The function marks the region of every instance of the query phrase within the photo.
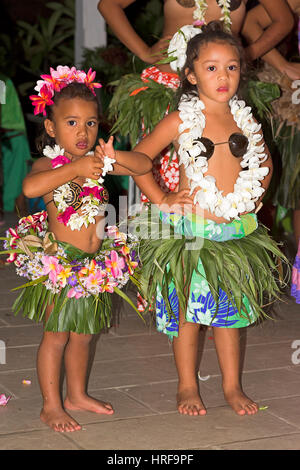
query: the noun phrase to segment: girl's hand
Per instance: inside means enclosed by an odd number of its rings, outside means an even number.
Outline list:
[[[160,210],[167,212],[174,212],[178,213],[183,214],[185,213],[184,208],[185,205],[189,205],[189,209],[193,203],[193,199],[189,195],[190,190],[186,189],[187,190],[183,190],[176,192],[171,192],[166,194],[162,199],[159,205]],[[187,211],[190,212],[190,210]]]
[[[84,156],[80,158],[72,163],[76,169],[77,176],[87,178],[94,179],[98,179],[102,173],[103,163],[99,156],[93,155]]]
[[[106,144],[103,139],[99,139],[99,144],[100,145],[96,146],[95,152],[95,156],[98,157],[103,163],[105,155],[106,156],[110,157],[108,158],[116,159],[116,153],[113,144],[114,137],[112,136],[111,135]]]

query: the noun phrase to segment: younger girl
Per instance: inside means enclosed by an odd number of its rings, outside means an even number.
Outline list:
[[[111,301],[110,294],[126,283],[136,264],[131,254],[130,243],[115,229],[113,240],[104,239],[100,228],[108,198],[107,190],[101,185],[105,173],[137,175],[150,171],[152,167],[150,159],[141,153],[113,151],[112,139],[106,144],[101,140],[102,146],[114,159],[102,158],[98,150],[91,153],[98,135],[99,107],[94,89],[102,85],[93,82],[95,75],[90,69],[88,73],[72,68],[60,66],[49,75],[43,75],[36,88],[38,95],[31,96],[37,114],[42,111],[45,116],[44,130],[39,140],[39,148],[45,155],[34,163],[31,173],[25,178],[23,186],[24,194],[31,198],[43,196],[48,211],[21,219],[16,230],[10,230],[10,246],[17,248],[13,254],[18,274],[26,276],[30,273],[33,281],[27,284],[15,305],[16,309],[23,308],[23,315],[36,320],[45,319],[45,328],[37,359],[37,369],[43,400],[41,420],[56,431],[67,432],[82,428],[65,410],[86,410],[110,415],[114,412],[111,404],[91,398],[86,392],[89,349],[92,335],[109,325]],[[60,395],[60,376],[63,357],[66,371],[66,396],[63,407]]]
[[[142,293],[148,300],[156,294],[157,328],[173,338],[173,350],[179,378],[177,400],[179,413],[191,415],[205,415],[206,410],[200,398],[196,376],[199,324],[213,326],[216,348],[222,375],[224,395],[227,401],[239,415],[253,414],[258,411],[258,405],[243,393],[240,380],[239,343],[239,328],[248,326],[262,315],[263,290],[271,297],[278,289],[270,270],[275,267],[272,254],[282,257],[275,244],[268,237],[264,228],[258,226],[255,212],[270,181],[272,173],[272,163],[261,132],[248,107],[235,96],[239,86],[241,68],[243,64],[241,46],[231,34],[223,32],[219,22],[214,22],[203,28],[203,33],[194,37],[188,44],[178,110],[165,117],[156,127],[135,149],[154,158],[160,150],[172,142],[180,157],[180,175],[179,192],[166,194],[149,183],[149,175],[134,177],[136,182],[153,204],[150,210],[136,219],[141,228],[151,218],[151,233],[156,233],[156,239],[147,239],[147,232],[141,242],[140,255],[143,268],[141,279]],[[157,233],[164,233],[163,239],[157,240]],[[169,229],[170,237],[164,236]]]

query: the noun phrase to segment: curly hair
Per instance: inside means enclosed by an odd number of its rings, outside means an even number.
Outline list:
[[[54,120],[53,106],[56,105],[57,106],[62,99],[70,99],[79,98],[86,101],[95,103],[97,107],[98,115],[98,119],[100,119],[100,104],[98,99],[86,85],[82,83],[73,82],[68,85],[59,92],[55,92],[55,93],[52,99],[55,104],[47,107],[47,115],[45,119]],[[39,134],[35,141],[38,152],[42,155],[44,147],[48,145],[53,147],[55,143],[55,139],[49,136],[45,129],[44,122],[41,125]]]

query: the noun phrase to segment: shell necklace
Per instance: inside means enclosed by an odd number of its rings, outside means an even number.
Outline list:
[[[203,102],[196,96],[191,97],[183,95],[179,104],[179,115],[182,122],[179,126],[179,164],[184,165],[186,175],[188,179],[191,195],[195,190],[194,203],[216,215],[226,219],[239,218],[240,213],[254,211],[255,203],[265,191],[260,182],[269,172],[269,167],[259,167],[268,157],[264,150],[264,144],[257,145],[263,139],[260,133],[261,125],[254,121],[250,107],[246,106],[244,101],[240,100],[235,96],[229,101],[230,110],[237,125],[248,139],[247,152],[243,155],[240,165],[245,169],[240,172],[234,186],[234,191],[224,196],[217,187],[215,178],[210,175],[205,175],[208,169],[208,159],[204,156],[200,156],[206,149],[202,142],[199,142],[205,127],[205,117],[202,111],[205,107]]]

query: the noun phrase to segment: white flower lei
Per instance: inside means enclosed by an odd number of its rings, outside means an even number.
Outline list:
[[[196,35],[201,33],[201,25],[206,24],[205,15],[208,6],[205,0],[195,0],[195,9],[193,13],[194,23],[193,25],[186,25],[179,29],[172,38],[169,44],[168,51],[168,55],[172,62],[170,62],[170,67],[176,72],[184,66],[186,59],[186,50],[188,41]],[[224,26],[226,30],[230,31],[232,22],[230,16],[230,0],[217,0],[218,4],[222,11],[222,15],[220,20],[224,22]]]
[[[80,230],[83,225],[86,227],[90,224],[95,222],[95,218],[99,213],[99,200],[91,194],[91,195],[82,197],[82,202],[81,215],[77,212],[72,214],[66,224],[72,230]],[[53,199],[59,213],[65,212],[70,206],[64,201],[70,195],[70,189],[68,183],[62,185],[56,189],[53,195]],[[96,187],[101,188],[101,186],[104,181],[104,177],[108,171],[112,171],[113,167],[112,165],[116,160],[112,159],[105,155],[104,160],[104,164],[101,176],[96,180],[87,178],[82,188],[91,188]],[[47,157],[53,159],[64,155],[64,149],[57,145],[53,146],[55,147],[46,146],[42,153]],[[64,163],[57,163],[54,168],[61,167]],[[93,152],[89,152],[87,155],[91,154]]]
[[[260,182],[269,172],[269,167],[259,167],[268,158],[264,150],[264,145],[257,145],[262,139],[260,132],[261,126],[254,121],[250,107],[246,106],[244,101],[239,100],[236,96],[231,99],[229,103],[232,115],[237,125],[249,141],[247,150],[240,163],[241,167],[249,169],[240,171],[234,187],[234,192],[223,196],[222,192],[217,189],[215,177],[209,175],[204,176],[208,169],[207,157],[199,156],[206,149],[201,142],[193,142],[201,137],[205,126],[205,117],[202,111],[205,107],[203,102],[196,96],[191,98],[184,94],[179,104],[180,118],[182,122],[179,126],[179,164],[183,164],[190,187],[190,195],[197,188],[199,188],[194,197],[194,203],[216,215],[225,219],[238,218],[240,213],[254,211],[255,203],[265,191]]]

